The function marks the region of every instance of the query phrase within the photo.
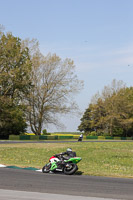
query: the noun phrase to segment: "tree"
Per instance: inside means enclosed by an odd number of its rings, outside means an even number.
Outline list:
[[[117,81],[114,79],[111,83],[110,85],[104,87],[101,94],[97,95],[98,97],[97,101],[95,101],[97,106],[96,117],[95,115],[94,121],[97,121],[97,123],[93,123],[96,125],[96,130],[100,132],[108,132],[112,137],[114,128],[116,128],[116,123],[119,117],[119,112],[117,108],[118,108],[118,101],[119,103],[121,99],[118,98],[118,94],[121,89],[125,88],[125,85],[123,81]],[[102,108],[102,113],[101,111]]]
[[[0,83],[1,91],[2,95],[6,96],[10,96],[10,97],[13,101],[18,99],[19,100],[23,98],[23,94],[26,94],[30,88],[31,82],[29,78],[29,73],[31,69],[31,63],[29,55],[28,48],[22,48],[21,45],[21,39],[17,37],[15,37],[10,33],[6,34],[8,35],[3,34],[1,35],[0,40]]]
[[[91,129],[92,117],[92,112],[91,105],[88,106],[90,107],[86,109],[84,113],[82,118],[81,119],[81,123],[78,127],[78,130],[82,132],[83,131],[86,133],[93,131],[92,127]]]
[[[117,108],[116,112],[119,113],[119,116],[117,121],[119,125],[120,129],[121,127],[123,131],[123,136],[133,136],[133,87],[128,87],[130,88],[124,88],[119,91],[117,95]]]
[[[22,100],[26,94],[30,91],[31,85],[30,77],[29,75],[31,68],[31,62],[30,60],[28,48],[23,48],[21,44],[21,39],[17,37],[15,37],[10,33],[5,34],[2,32],[0,32],[0,106],[0,134],[3,135],[9,135],[10,133],[15,134],[19,134],[24,131],[25,131],[26,125],[24,110],[26,105],[22,105]]]
[[[104,121],[104,117],[106,114],[103,102],[100,98],[97,100],[97,104],[91,104],[93,103],[89,104],[88,110],[87,108],[85,112],[86,113],[84,113],[82,118],[81,119],[81,123],[78,128],[78,130],[83,131],[84,131],[85,134],[89,134],[89,132],[96,131],[96,132],[99,131],[103,130],[105,127]]]
[[[51,55],[43,56],[38,50],[32,57],[32,74],[31,72],[32,79],[32,83],[34,86],[31,91],[30,95],[27,96],[27,100],[29,107],[27,114],[28,118],[31,128],[32,132],[38,135],[41,134],[41,131],[44,125],[53,124],[59,126],[60,124],[58,120],[58,114],[66,114],[76,110],[77,106],[73,99],[73,95],[80,91],[82,87],[82,82],[78,80],[77,76],[75,75],[74,70],[75,66],[72,60],[68,59],[63,60],[55,54]]]
[[[118,130],[120,137],[120,133],[121,131],[121,135],[126,136],[126,133],[128,129],[132,127],[133,123],[133,98],[132,93],[133,95],[133,90],[132,86],[131,88],[122,87],[117,93],[115,93],[104,101],[105,106],[106,114],[104,118],[104,122],[108,128],[108,132],[109,132],[111,136],[116,134],[116,135],[118,134],[116,130]]]
[[[89,106],[88,110],[90,109],[91,111],[89,115],[85,117],[85,113],[81,119],[81,123],[79,127],[80,128],[81,126],[83,131],[86,131],[86,127],[89,129],[94,129],[96,132],[104,134],[107,133],[112,136],[114,135],[121,136],[129,136],[133,135],[133,87],[127,88],[123,82],[114,80],[113,81],[110,86],[105,86],[100,96],[100,93],[96,94],[93,98],[93,100]],[[87,124],[86,125],[87,120],[89,120]]]
[[[26,121],[25,119],[25,115],[23,111],[20,107],[13,104],[11,100],[3,97],[0,102],[0,138],[3,139],[8,139],[8,136],[12,134],[15,135],[19,135],[21,133],[25,132],[27,127]]]

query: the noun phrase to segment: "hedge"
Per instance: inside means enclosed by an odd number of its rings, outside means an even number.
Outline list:
[[[30,135],[20,135],[20,140],[30,140]]]
[[[58,139],[73,139],[73,136],[58,136]]]
[[[47,140],[47,136],[45,135],[40,135],[39,138],[39,140]]]
[[[110,136],[105,136],[105,139],[114,139],[114,137]]]
[[[9,135],[9,140],[20,140],[20,136],[18,135]]]
[[[98,139],[98,136],[86,136],[86,139]]]
[[[114,140],[121,140],[121,137],[114,137]]]
[[[41,136],[33,135],[10,135],[9,138],[9,140],[60,140],[75,139],[77,140],[79,136],[75,135],[71,136],[67,135],[69,136],[53,135],[39,135]],[[103,140],[107,139],[105,140],[133,140],[133,137],[120,137],[104,136],[84,136],[83,139],[88,139]]]
[[[39,140],[39,136],[37,135],[30,135],[30,140]]]
[[[105,136],[98,136],[98,139],[102,140],[101,139],[105,140]]]

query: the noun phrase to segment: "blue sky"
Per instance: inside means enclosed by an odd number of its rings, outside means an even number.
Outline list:
[[[133,11],[132,13],[133,4],[133,0],[0,0],[0,5],[1,9],[0,14],[0,22],[5,28],[5,32],[9,31],[13,33],[13,35],[17,36],[23,39],[28,38],[35,38],[39,41],[41,52],[45,55],[50,52],[55,53],[62,58],[71,58],[74,62],[76,66],[76,73],[79,79],[84,80],[84,88],[81,93],[75,97],[81,111],[84,112],[94,94],[102,90],[104,86],[110,84],[113,79],[122,80],[129,86],[133,85]],[[76,131],[82,115],[80,117],[70,116],[61,117],[61,121],[64,121],[66,125],[66,129],[57,129],[49,126],[49,131]]]

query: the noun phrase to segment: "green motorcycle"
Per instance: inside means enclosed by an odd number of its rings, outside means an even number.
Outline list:
[[[45,165],[42,169],[42,172],[45,173],[53,172],[55,173],[60,171],[61,172],[62,172],[67,175],[71,175],[75,173],[78,169],[77,163],[81,161],[81,157],[74,157],[68,158],[64,156],[61,155],[63,154],[56,154],[56,156],[52,156],[49,160],[49,163]]]

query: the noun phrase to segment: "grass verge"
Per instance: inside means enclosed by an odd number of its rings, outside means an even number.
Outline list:
[[[62,152],[66,150],[66,148],[70,147],[77,152],[77,156],[82,157],[82,161],[78,164],[79,168],[79,171],[83,172],[84,175],[102,176],[115,177],[124,177],[133,178],[133,143],[127,142],[118,142],[112,143],[114,142],[104,143],[92,143],[94,142],[86,143],[72,143],[37,143],[31,144],[33,143],[27,144],[23,143],[19,144],[0,144],[0,164],[9,165],[14,165],[22,167],[30,167],[41,168],[47,163],[49,159],[53,154]]]

